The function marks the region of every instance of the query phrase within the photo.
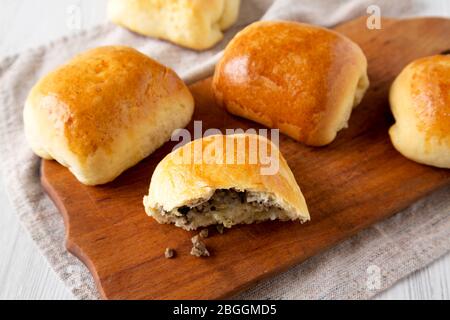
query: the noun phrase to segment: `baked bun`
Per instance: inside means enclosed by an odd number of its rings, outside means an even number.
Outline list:
[[[177,149],[165,157],[157,166],[152,176],[148,196],[144,197],[145,211],[160,223],[173,223],[177,226],[187,230],[193,230],[197,228],[214,224],[221,224],[228,227],[238,224],[278,219],[307,221],[310,217],[304,198],[289,167],[276,146],[264,137],[258,135],[237,134],[233,135],[215,135],[196,140]],[[267,157],[261,155],[266,153]]]
[[[390,128],[389,133],[394,147],[407,158],[417,162],[443,168],[450,168],[450,55],[438,55],[420,59],[413,62],[406,67],[395,80],[390,91],[390,104],[396,123]]]
[[[103,184],[113,180],[122,172],[146,157],[171,137],[172,131],[188,124],[193,112],[193,98],[185,85],[173,71],[130,47],[99,47],[78,55],[66,64],[45,76],[32,89],[25,103],[24,116],[25,133],[34,153],[46,159],[54,159],[66,167],[83,183],[89,185]]]
[[[108,16],[111,21],[138,33],[167,40],[185,47],[200,50],[210,48],[222,39],[224,34],[221,32],[231,26],[236,20],[238,15],[240,2],[239,0],[109,0],[108,7]]]
[[[361,49],[349,39],[333,31],[318,27],[294,22],[276,22],[262,21],[254,23],[238,33],[226,48],[223,57],[216,67],[213,82],[214,93],[218,103],[234,114],[257,122],[272,128],[279,128],[281,132],[303,143],[314,146],[320,146],[328,144],[334,140],[338,131],[346,127],[353,107],[359,104],[369,84],[367,73],[367,61]]]

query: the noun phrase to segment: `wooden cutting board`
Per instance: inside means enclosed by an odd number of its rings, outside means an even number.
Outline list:
[[[190,238],[196,233],[184,231],[171,225],[160,225],[144,213],[142,199],[146,193],[154,167],[172,148],[175,143],[168,143],[142,162],[124,173],[113,182],[103,186],[91,187],[82,185],[63,167],[53,161],[42,161],[42,184],[63,215],[67,234],[66,245],[68,250],[83,261],[92,273],[102,296],[109,299],[213,299],[229,297],[253,285],[258,281],[280,272],[353,235],[360,230],[401,210],[432,191],[450,183],[450,171],[420,165],[406,159],[393,149],[388,136],[388,129],[393,122],[388,103],[388,89],[393,79],[408,62],[420,57],[440,53],[450,49],[450,19],[383,20],[381,30],[367,30],[365,17],[341,25],[337,29],[358,43],[368,57],[371,86],[362,103],[352,114],[348,129],[342,131],[331,145],[321,148],[309,148],[284,136],[280,137],[280,147],[305,195],[313,221],[303,224],[289,222],[270,222],[227,229],[223,235],[213,232],[206,242],[212,255],[208,258],[195,258],[189,254],[191,246]],[[195,120],[203,120],[203,128],[261,128],[256,124],[231,115],[216,106],[211,93],[211,80],[207,79],[191,86],[196,103]],[[177,254],[175,259],[164,259],[165,247],[175,248]]]

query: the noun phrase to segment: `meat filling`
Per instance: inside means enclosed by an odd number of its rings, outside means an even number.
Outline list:
[[[257,221],[272,220],[276,219],[289,220],[288,214],[278,204],[272,195],[265,193],[246,191],[240,191],[233,189],[217,189],[212,197],[204,201],[199,201],[195,206],[184,206],[168,211],[160,210],[161,218],[166,222],[170,222],[188,229],[194,229],[201,226],[205,226],[213,224],[221,224],[228,228],[235,224],[246,223],[252,223]]]

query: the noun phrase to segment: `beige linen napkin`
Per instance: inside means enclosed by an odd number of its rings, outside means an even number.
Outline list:
[[[63,221],[56,208],[42,190],[39,180],[39,160],[28,147],[23,134],[22,111],[24,101],[29,90],[42,75],[79,52],[92,47],[111,44],[123,44],[132,46],[173,68],[186,80],[198,79],[207,75],[224,46],[235,33],[250,22],[260,19],[288,19],[330,26],[357,16],[365,15],[368,5],[378,4],[384,16],[408,16],[420,14],[442,14],[450,9],[443,1],[400,0],[396,1],[353,1],[283,0],[269,1],[243,0],[239,20],[226,34],[224,41],[209,51],[199,53],[164,42],[139,36],[111,24],[104,25],[69,38],[64,38],[47,45],[3,59],[0,63],[0,154],[2,161],[2,174],[12,203],[25,227],[49,263],[77,298],[84,299],[98,299],[98,294],[90,274],[84,265],[65,250]],[[235,298],[264,299],[333,299],[368,298],[388,287],[401,278],[428,264],[450,250],[450,188],[446,187],[423,200],[403,212],[360,233],[354,237],[272,279],[263,282]]]

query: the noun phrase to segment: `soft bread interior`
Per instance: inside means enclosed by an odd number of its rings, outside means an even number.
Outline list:
[[[146,211],[160,223],[172,223],[187,230],[194,230],[200,227],[204,227],[209,225],[220,224],[226,227],[230,227],[237,224],[247,224],[269,220],[293,220],[300,219],[293,209],[278,201],[274,195],[270,193],[245,190],[227,189],[217,189],[209,199],[198,199],[188,206],[187,205],[175,208],[170,211],[166,211],[161,207]]]

